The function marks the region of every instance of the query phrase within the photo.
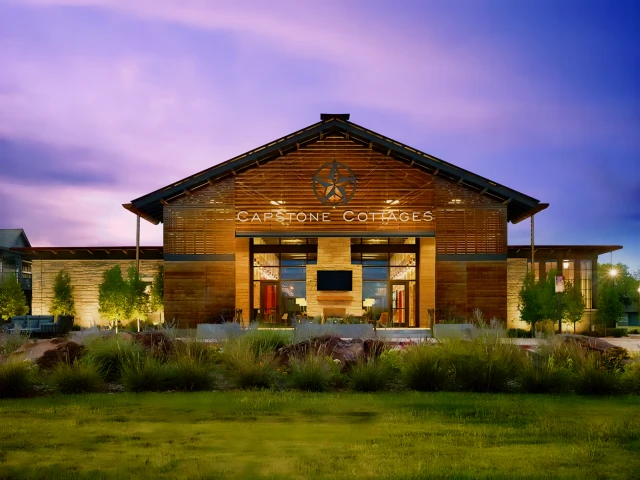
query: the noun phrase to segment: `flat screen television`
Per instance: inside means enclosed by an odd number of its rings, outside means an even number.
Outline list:
[[[327,271],[319,270],[317,273],[317,291],[352,291],[352,271],[348,270],[335,270]]]

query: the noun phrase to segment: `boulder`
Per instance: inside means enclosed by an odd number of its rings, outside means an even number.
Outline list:
[[[616,346],[612,344],[601,338],[595,337],[591,337],[583,335],[571,334],[559,334],[555,336],[565,342],[571,342],[579,344],[580,346],[589,350],[597,351],[603,353]]]
[[[276,358],[283,363],[287,363],[293,358],[302,358],[308,354],[319,355],[324,355],[341,362],[342,370],[356,364],[359,360],[379,356],[384,348],[384,343],[377,340],[343,339],[339,337],[328,335],[312,338],[306,341],[300,342],[282,347],[276,352]]]
[[[63,338],[54,338],[46,340],[40,340],[33,342],[27,342],[9,356],[11,359],[15,359],[23,361],[32,361],[38,365],[41,369],[49,369],[53,367],[58,363],[62,361],[72,363],[82,356],[84,352],[84,346],[78,344]]]

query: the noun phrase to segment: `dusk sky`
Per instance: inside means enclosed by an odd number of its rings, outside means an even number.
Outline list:
[[[536,217],[536,242],[542,244],[621,244],[625,249],[613,253],[613,260],[640,269],[640,1],[368,1],[222,2],[202,0],[0,0],[0,228],[24,228],[33,246],[135,245],[135,216],[120,205],[152,191],[318,121],[321,112],[351,113],[351,121],[552,205]],[[162,245],[162,228],[143,221],[142,245]],[[509,227],[509,244],[529,243],[529,221]]]

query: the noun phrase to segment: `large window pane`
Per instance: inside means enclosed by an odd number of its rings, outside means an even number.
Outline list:
[[[373,299],[374,303],[372,307],[370,307],[371,317],[374,320],[378,320],[382,312],[388,312],[388,282],[377,282],[363,281],[363,301],[369,299]]]
[[[564,277],[565,281],[569,281],[574,282],[574,261],[572,260],[563,260],[562,265],[562,274]]]
[[[306,268],[290,267],[281,267],[281,276],[282,280],[305,280],[306,276]]]
[[[585,304],[585,308],[590,309],[592,308],[592,260],[580,260],[581,280],[581,289],[583,300]]]
[[[387,280],[388,276],[388,267],[363,267],[363,280]]]

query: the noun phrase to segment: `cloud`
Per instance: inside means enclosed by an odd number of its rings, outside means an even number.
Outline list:
[[[41,143],[25,140],[18,140],[0,137],[0,163],[3,167],[0,171],[0,182],[27,182],[33,185],[66,184],[112,184],[116,179],[116,171],[109,168],[109,159],[87,148],[74,148],[52,147]]]

